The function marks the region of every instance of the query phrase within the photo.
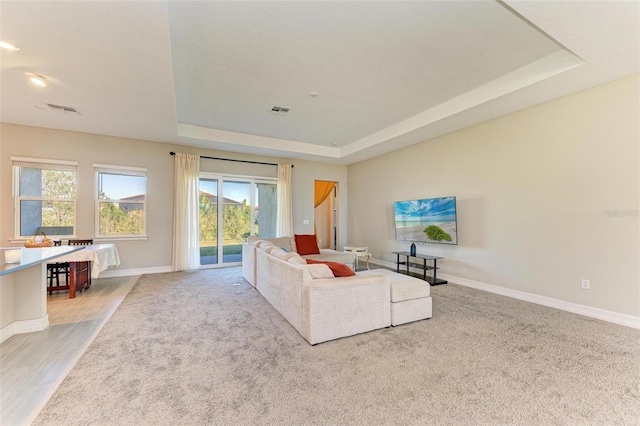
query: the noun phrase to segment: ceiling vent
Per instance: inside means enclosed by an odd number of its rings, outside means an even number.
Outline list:
[[[277,114],[282,115],[287,114],[290,110],[289,108],[277,106],[273,106],[268,112],[270,114]]]
[[[80,115],[76,108],[65,106],[55,104],[47,103],[47,107],[52,111],[60,112],[62,113],[69,114]]]

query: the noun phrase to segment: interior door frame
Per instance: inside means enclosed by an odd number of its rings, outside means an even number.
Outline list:
[[[332,199],[332,203],[333,209],[330,211],[328,219],[329,237],[329,247],[338,250],[339,244],[339,219],[340,215],[339,194],[339,181],[328,180],[326,181],[336,183],[331,193],[327,198],[318,208],[328,202],[329,199]],[[316,217],[316,208],[314,208],[314,229],[317,231],[315,224],[317,222]],[[322,179],[316,179],[316,180],[325,181]],[[315,195],[315,188],[314,190],[314,197]],[[314,183],[315,186],[315,179]]]

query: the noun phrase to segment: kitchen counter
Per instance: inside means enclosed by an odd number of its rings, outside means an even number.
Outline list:
[[[0,248],[0,276],[6,275],[41,263],[45,263],[56,258],[85,248],[82,246],[56,246],[58,247],[36,248]],[[16,263],[5,263],[6,258],[5,251],[13,252],[15,250],[21,250],[20,262]]]
[[[59,246],[44,248],[0,248],[0,343],[17,334],[39,331],[46,329],[49,325],[47,310],[47,272],[46,263],[61,256],[84,249],[84,246]],[[20,250],[20,257],[17,263],[5,263],[10,259],[13,250]]]

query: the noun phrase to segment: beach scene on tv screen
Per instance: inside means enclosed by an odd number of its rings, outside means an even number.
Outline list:
[[[429,199],[399,201],[395,203],[395,215],[396,239],[404,241],[414,241],[433,242],[449,244],[457,244],[456,205],[455,196]]]

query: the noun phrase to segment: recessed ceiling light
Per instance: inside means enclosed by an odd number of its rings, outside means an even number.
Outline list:
[[[35,85],[39,86],[40,87],[46,87],[46,83],[47,79],[43,76],[38,74],[29,74],[28,77],[31,82]]]
[[[0,41],[0,47],[12,51],[16,51],[20,50],[20,48],[14,45],[4,41]]]
[[[310,95],[312,97],[318,97],[319,95],[319,93],[317,92],[311,92]]]
[[[337,142],[333,142],[332,145],[335,146],[339,145],[339,143]]]

